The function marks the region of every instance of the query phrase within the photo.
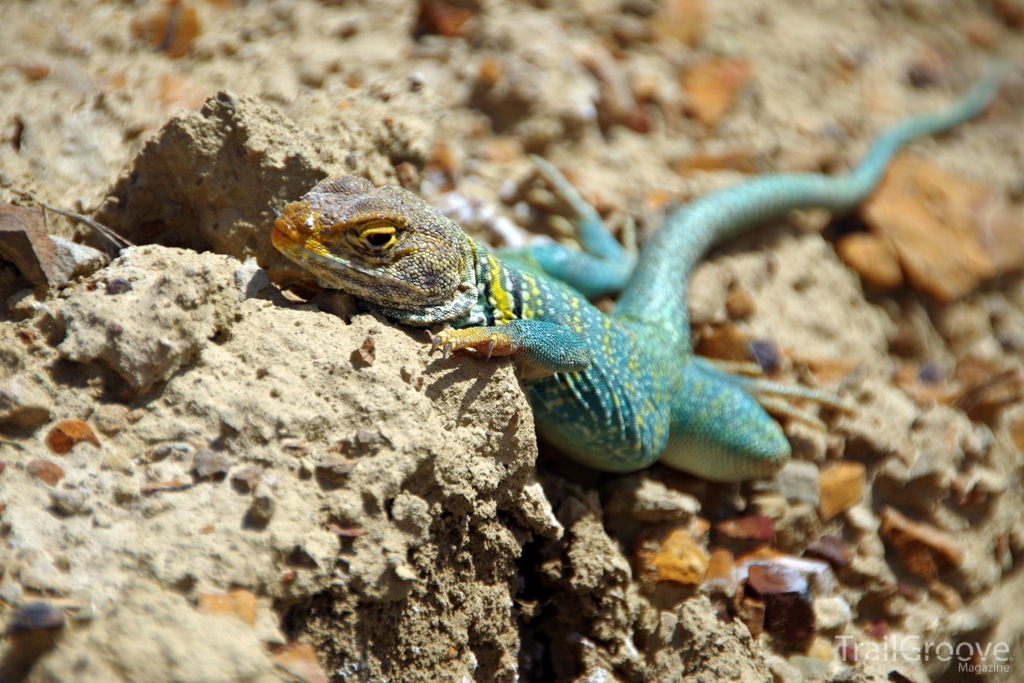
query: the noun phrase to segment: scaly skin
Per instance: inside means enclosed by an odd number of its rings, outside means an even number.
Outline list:
[[[793,208],[820,207],[838,213],[849,211],[871,193],[895,152],[910,139],[942,131],[977,115],[994,96],[1002,76],[994,67],[970,93],[946,109],[900,122],[881,135],[860,165],[847,175],[779,174],[758,177],[699,198],[675,212],[643,248],[638,260],[609,234],[596,214],[549,163],[536,159],[541,172],[573,208],[582,252],[551,244],[507,253],[500,260],[417,196],[397,187],[376,188],[360,177],[343,177],[322,181],[299,201],[288,205],[275,224],[272,240],[281,252],[310,271],[322,286],[350,291],[366,306],[400,323],[420,327],[449,324],[433,341],[446,352],[470,348],[487,355],[509,355],[516,361],[541,434],[573,458],[601,470],[620,472],[639,470],[658,460],[710,480],[731,482],[773,475],[790,458],[790,447],[780,428],[757,401],[777,407],[778,395],[831,402],[819,392],[729,374],[690,354],[687,284],[693,268],[713,245],[752,227],[781,217]],[[584,297],[623,290],[613,315],[604,315]],[[794,408],[792,415],[813,420]]]

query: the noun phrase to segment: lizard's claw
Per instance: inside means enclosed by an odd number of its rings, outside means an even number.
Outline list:
[[[466,349],[472,349],[487,357],[512,355],[516,349],[512,339],[509,335],[493,327],[471,327],[473,328],[457,329],[447,328],[434,335],[427,333],[427,337],[431,344],[429,355],[433,354],[438,348],[442,348],[442,358],[447,359],[451,352]]]

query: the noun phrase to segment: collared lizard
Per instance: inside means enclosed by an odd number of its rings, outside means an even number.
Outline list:
[[[271,238],[283,254],[310,271],[322,287],[349,291],[367,308],[415,328],[448,324],[432,338],[434,350],[474,349],[481,354],[511,356],[516,362],[540,434],[570,456],[597,469],[616,472],[638,471],[657,460],[710,480],[732,482],[773,475],[790,458],[790,446],[781,429],[760,404],[778,406],[778,397],[795,397],[842,405],[822,392],[734,374],[691,354],[686,290],[691,272],[711,247],[748,229],[782,217],[793,208],[820,207],[839,214],[851,210],[873,190],[896,151],[911,139],[945,130],[976,115],[989,103],[1001,82],[1001,70],[994,66],[968,94],[943,110],[906,119],[883,132],[853,171],[837,176],[809,173],[763,175],[700,197],[674,212],[636,255],[613,238],[598,215],[548,162],[535,160],[542,174],[571,205],[582,252],[552,242],[497,256],[416,195],[396,187],[376,187],[361,177],[347,176],[324,180],[278,216]],[[613,313],[604,315],[586,297],[622,290]],[[793,407],[793,416],[809,417]]]

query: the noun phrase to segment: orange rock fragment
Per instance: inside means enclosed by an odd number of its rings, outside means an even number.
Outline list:
[[[198,598],[198,608],[201,613],[216,616],[230,616],[238,618],[250,626],[254,625],[256,620],[257,598],[252,592],[242,589],[235,589],[226,594],[218,593],[199,593]]]
[[[718,547],[712,549],[708,567],[703,583],[705,588],[731,597],[735,594],[736,584],[734,565],[734,558],[732,552],[725,548]]]
[[[637,554],[638,563],[642,572],[656,583],[673,582],[688,586],[699,586],[707,575],[710,559],[704,549],[696,543],[685,527],[675,527],[656,539],[649,538],[640,542]]]
[[[688,97],[688,113],[709,128],[714,127],[729,110],[734,106],[737,95],[750,79],[751,71],[747,61],[714,57],[699,62],[686,71],[682,79],[682,85]]]
[[[741,517],[722,520],[716,523],[714,528],[717,534],[725,539],[733,541],[758,541],[762,542],[775,540],[775,530],[773,520],[765,515],[746,515]]]
[[[688,46],[692,47],[698,44],[703,35],[707,16],[707,10],[704,0],[667,0],[661,3],[660,11],[654,16],[652,23],[656,34],[662,37],[674,39]]]
[[[748,317],[754,313],[756,307],[752,295],[744,288],[737,286],[733,286],[730,290],[725,302],[726,311],[731,318],[736,319],[740,319]]]
[[[891,241],[899,257],[904,276],[911,285],[943,303],[955,301],[977,288],[981,282],[1024,266],[1024,219],[1002,198],[985,186],[944,171],[927,162],[904,154],[894,161],[877,190],[862,207],[861,215],[872,232]]]
[[[450,37],[457,35],[463,24],[475,14],[473,10],[457,6],[438,0],[426,0],[420,3],[420,12],[417,22],[417,33],[430,33]]]
[[[1018,0],[992,0],[991,5],[993,11],[1006,25],[1012,28],[1017,29],[1024,27],[1024,5]]]
[[[50,64],[42,60],[30,59],[25,59],[17,62],[17,67],[28,80],[33,81],[37,81],[47,77],[51,70]]]
[[[659,210],[675,198],[675,195],[661,190],[649,190],[644,198],[645,206],[649,211],[655,211]]]
[[[931,581],[937,577],[940,562],[958,568],[964,560],[965,552],[962,546],[931,526],[910,520],[889,505],[882,510],[880,533],[884,541],[897,551],[908,571],[922,579]]]
[[[868,285],[885,290],[893,289],[902,285],[904,281],[898,254],[895,247],[888,238],[869,233],[851,233],[840,238],[836,245],[837,254],[847,265],[857,271]]]
[[[717,153],[699,152],[673,166],[673,170],[678,174],[684,176],[693,171],[733,170],[741,173],[752,174],[757,173],[757,156],[749,149],[733,149]]]
[[[179,0],[167,0],[160,7],[135,17],[132,21],[132,32],[135,37],[143,40],[155,49],[166,52],[171,58],[181,58],[188,52],[194,39],[199,35],[200,27],[197,10],[194,6]]]
[[[827,521],[842,512],[850,508],[862,499],[865,482],[866,467],[861,463],[849,461],[844,461],[833,467],[822,469],[819,475],[819,486],[820,490],[819,515],[822,521]]]
[[[274,649],[270,656],[272,661],[278,666],[297,678],[304,683],[330,683],[328,678],[321,667],[314,647],[308,643],[292,642],[287,645]]]
[[[722,360],[735,361],[749,361],[751,357],[749,346],[750,337],[733,322],[703,325],[700,329],[698,340],[695,346],[695,351],[698,355]]]
[[[956,398],[954,404],[969,416],[973,422],[992,422],[1003,408],[1017,402],[1024,397],[1024,369],[1015,367],[992,376],[960,393]]]
[[[84,440],[100,448],[100,442],[91,429],[84,421],[76,419],[64,419],[56,423],[45,439],[47,445],[54,453],[61,454],[68,453],[76,443]]]
[[[806,364],[814,376],[823,384],[831,384],[841,380],[858,368],[858,362],[850,359],[818,358],[802,358],[793,358]]]
[[[41,459],[34,459],[27,464],[27,470],[50,486],[53,486],[64,477],[64,471],[57,465],[49,461]]]

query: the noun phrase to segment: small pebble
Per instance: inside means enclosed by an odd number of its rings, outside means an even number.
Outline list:
[[[730,317],[734,319],[741,319],[746,318],[753,314],[755,310],[755,305],[754,300],[750,293],[745,289],[741,287],[732,287],[726,299],[725,304],[726,310]]]
[[[58,454],[64,454],[70,451],[74,445],[80,441],[87,441],[98,448],[100,447],[100,442],[87,424],[81,420],[75,419],[64,419],[56,423],[51,429],[46,438],[46,443],[50,450]]]
[[[372,337],[367,336],[359,348],[352,352],[351,359],[354,364],[364,366],[372,366],[375,360],[375,342]]]
[[[724,595],[731,598],[735,594],[736,584],[733,554],[727,548],[712,548],[708,569],[703,582],[703,586],[706,590]]]
[[[5,637],[15,637],[33,631],[41,630],[54,631],[63,628],[65,624],[65,618],[62,610],[47,602],[37,601],[28,604],[17,610],[12,617],[7,627]]]
[[[770,340],[756,339],[751,339],[747,345],[750,354],[766,374],[771,374],[777,372],[780,368],[782,364],[782,353],[775,342]]]
[[[419,4],[419,12],[416,24],[414,28],[414,36],[420,36],[426,34],[432,34],[450,37],[457,35],[461,26],[475,14],[474,10],[457,6],[438,0],[422,0]]]
[[[361,527],[345,526],[332,522],[328,522],[326,525],[329,530],[340,538],[344,538],[348,539],[360,537],[368,533],[367,529]]]
[[[315,470],[317,477],[329,483],[336,485],[340,485],[351,471],[355,468],[357,461],[338,457],[326,457],[321,462],[316,465]]]
[[[33,459],[27,466],[28,471],[52,487],[64,477],[64,472],[59,466],[49,461],[41,459]]]
[[[71,516],[79,513],[88,511],[86,504],[89,496],[86,492],[79,488],[73,488],[69,489],[57,489],[50,491],[50,498],[53,508],[60,513],[66,516]]]
[[[672,529],[657,538],[650,538],[638,544],[637,558],[640,569],[654,583],[673,582],[687,586],[698,586],[703,582],[708,570],[710,559],[706,552],[694,540],[687,528],[679,526]]]
[[[106,293],[109,295],[117,295],[122,294],[133,289],[131,283],[127,280],[117,276],[108,282],[106,288]]]
[[[91,418],[99,431],[107,435],[112,435],[117,433],[124,429],[127,424],[128,407],[120,404],[105,404],[98,407]]]
[[[157,462],[164,459],[173,454],[177,456],[176,459],[181,459],[193,453],[194,449],[191,445],[183,442],[173,442],[159,445],[151,451],[148,458],[149,462]]]
[[[749,515],[742,517],[719,521],[714,525],[715,532],[722,538],[734,541],[756,541],[767,542],[775,539],[775,530],[773,520],[767,516],[759,515]]]
[[[866,467],[862,463],[851,461],[844,461],[835,466],[821,470],[819,477],[819,488],[820,492],[819,515],[823,521],[827,521],[850,508],[862,499],[865,482]]]
[[[231,482],[235,489],[241,492],[246,493],[253,491],[260,480],[264,470],[258,466],[247,466],[235,472],[231,477]]]
[[[805,555],[819,558],[828,561],[835,571],[841,570],[849,564],[851,557],[851,551],[845,542],[839,537],[825,533],[806,547]]]
[[[744,624],[754,638],[758,637],[764,632],[765,612],[765,604],[763,600],[748,595],[744,595],[740,601],[737,611],[737,616]]]
[[[812,600],[806,579],[797,572],[784,567],[755,565],[750,567],[747,585],[747,589],[764,601],[765,608],[764,629],[781,638],[786,642],[792,644],[804,641],[814,635],[815,619]]]
[[[688,98],[687,113],[709,128],[714,128],[733,107],[740,91],[751,78],[751,66],[744,60],[710,57],[697,62],[687,70],[682,79],[682,85]]]
[[[276,503],[273,496],[266,486],[258,486],[254,494],[248,513],[251,519],[257,524],[264,527],[271,519],[276,509]]]
[[[190,470],[199,480],[210,479],[222,479],[226,474],[233,464],[231,460],[224,455],[206,449],[202,449],[196,452],[193,464]]]
[[[882,510],[880,533],[884,541],[898,552],[908,571],[921,579],[932,580],[937,576],[940,564],[955,567],[961,566],[966,555],[964,547],[951,538],[928,525],[910,520],[889,505]]]
[[[281,441],[281,449],[292,455],[299,456],[308,454],[311,450],[310,446],[307,442],[297,439],[285,439]]]
[[[357,443],[365,445],[373,445],[380,444],[383,440],[379,431],[363,430],[361,429],[356,432],[355,438]]]

